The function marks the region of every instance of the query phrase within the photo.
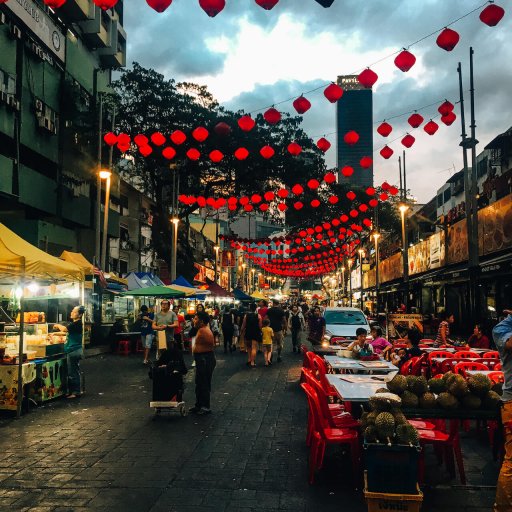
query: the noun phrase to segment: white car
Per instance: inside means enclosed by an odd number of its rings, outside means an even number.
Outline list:
[[[335,341],[352,340],[356,339],[356,330],[363,327],[370,335],[370,326],[367,318],[360,309],[351,307],[329,307],[324,310],[323,315],[326,322],[326,326],[325,339]]]

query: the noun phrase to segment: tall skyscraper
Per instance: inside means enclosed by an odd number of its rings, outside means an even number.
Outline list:
[[[373,166],[367,169],[360,168],[360,159],[365,156],[373,157],[373,115],[372,90],[364,88],[359,82],[356,75],[338,76],[337,82],[344,90],[343,96],[337,103],[337,162],[338,170],[345,166],[352,166],[355,172],[351,177],[345,177],[339,172],[339,182],[352,184],[365,187],[373,186]],[[344,135],[351,130],[356,131],[360,137],[357,144],[350,146],[344,142]]]

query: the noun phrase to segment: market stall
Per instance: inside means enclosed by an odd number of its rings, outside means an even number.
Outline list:
[[[36,380],[37,367],[36,356],[42,364],[50,357],[57,356],[62,362],[58,367],[58,379],[65,376],[64,340],[54,336],[50,333],[44,312],[27,313],[27,299],[30,295],[30,289],[34,290],[36,286],[47,286],[49,295],[56,295],[56,284],[64,282],[82,282],[82,298],[83,288],[84,270],[75,264],[56,258],[33,246],[0,223],[0,285],[11,288],[11,299],[17,303],[19,314],[19,322],[17,317],[9,319],[14,327],[9,338],[5,332],[1,337],[3,351],[0,368],[1,387],[5,396],[0,401],[0,408],[16,410],[18,417],[21,413],[24,386],[27,382]],[[52,371],[53,378],[50,383],[55,387],[55,366]],[[30,357],[35,362],[28,362]],[[13,373],[14,366],[18,371]]]

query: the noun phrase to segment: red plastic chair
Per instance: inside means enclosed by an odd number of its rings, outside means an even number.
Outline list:
[[[498,351],[490,351],[485,353],[484,353],[482,357],[485,359],[500,359],[500,355]]]
[[[500,383],[504,383],[504,373],[501,371],[493,371],[487,375],[490,380],[495,384]]]
[[[308,366],[304,365],[305,366],[311,368],[313,368],[313,360],[317,357],[315,353],[312,351],[308,351],[307,353],[306,351],[305,357],[308,361]]]
[[[322,468],[325,451],[327,444],[344,444],[349,446],[351,451],[352,466],[355,479],[360,473],[360,465],[359,461],[360,455],[358,433],[356,429],[349,429],[331,428],[327,425],[326,420],[322,417],[318,397],[316,392],[308,383],[302,383],[301,386],[305,392],[307,397],[313,425],[312,427],[313,433],[309,459],[309,483],[314,484],[315,471]]]
[[[493,371],[502,371],[502,365],[500,361],[499,363],[495,365]]]
[[[424,482],[425,462],[425,446],[429,444],[443,449],[450,474],[455,477],[455,466],[454,455],[458,467],[461,483],[465,486],[466,480],[462,452],[460,444],[459,429],[459,422],[453,419],[450,423],[450,432],[446,433],[439,430],[419,430],[420,444],[422,448],[419,459],[419,482],[421,486]]]
[[[430,339],[421,339],[419,344],[432,345],[436,342],[434,340]]]
[[[424,365],[426,365],[427,357],[427,353],[423,354],[423,355],[412,359],[416,359],[417,360],[413,362],[411,366],[411,375],[420,376],[423,374]]]
[[[119,340],[117,350],[117,354],[122,355],[129,355],[131,351],[130,342],[129,340]]]
[[[452,353],[445,350],[435,350],[431,352],[428,355],[429,362],[431,362],[433,358],[437,358],[441,357],[446,358],[450,358],[454,357]]]
[[[428,360],[430,371],[431,376],[435,376],[442,373],[442,363],[437,362],[432,359],[442,357],[448,360],[453,358],[453,354],[444,350],[436,350],[428,353]]]
[[[401,365],[399,373],[404,376],[411,375],[411,373],[412,367],[415,361],[415,360],[419,360],[419,357],[413,357]]]
[[[456,351],[455,356],[457,358],[465,359],[468,358],[478,358],[480,357],[478,353],[471,351],[466,350],[462,350],[460,351]]]
[[[469,370],[488,371],[488,367],[482,363],[474,362],[460,362],[454,366],[454,373],[462,375],[464,377],[466,377],[466,371]]]

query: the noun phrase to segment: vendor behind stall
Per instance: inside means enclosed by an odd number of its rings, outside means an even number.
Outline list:
[[[67,355],[68,381],[68,393],[67,398],[72,399],[80,397],[81,391],[81,382],[80,361],[83,356],[83,323],[82,318],[85,311],[84,306],[76,306],[70,313],[71,322],[67,325],[55,324],[53,328],[56,330],[67,333],[67,337],[64,350]]]

